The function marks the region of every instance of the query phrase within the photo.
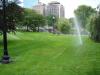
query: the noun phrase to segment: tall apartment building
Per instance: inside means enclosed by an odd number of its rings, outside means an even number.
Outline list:
[[[33,5],[33,10],[37,11],[36,12],[45,16],[45,10],[46,4],[42,3],[38,1],[38,4],[34,6]]]
[[[52,15],[59,17],[59,18],[64,17],[65,17],[65,10],[63,5],[56,1],[51,1],[53,2],[48,3],[48,5],[44,4],[40,2],[39,1],[39,0],[38,1],[38,4],[34,6],[33,5],[33,10],[38,11],[36,12],[45,16]]]
[[[54,15],[60,18],[63,17],[65,17],[65,10],[63,5],[56,1],[53,1],[49,3],[46,8],[46,15]]]

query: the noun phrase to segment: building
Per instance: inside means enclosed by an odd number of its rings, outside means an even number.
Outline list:
[[[33,7],[32,9],[36,11],[36,12],[45,16],[45,10],[46,4],[42,3],[38,1],[38,4],[34,6]]]
[[[65,17],[65,10],[63,5],[61,4],[59,3],[61,2],[53,1],[49,3],[46,8],[46,13],[47,17],[49,15],[54,15],[60,18],[63,17]]]
[[[49,3],[47,4],[49,5],[47,5],[43,3],[42,3],[38,0],[38,4],[34,6],[33,5],[33,10],[37,11],[36,12],[45,16],[52,15],[56,16],[60,18],[63,17],[64,19],[65,15],[65,10],[63,5],[61,4],[59,3],[61,2],[53,1]]]

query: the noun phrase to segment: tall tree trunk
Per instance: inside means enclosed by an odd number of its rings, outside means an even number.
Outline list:
[[[38,26],[38,33],[39,31],[39,24]]]
[[[28,29],[28,25],[26,26],[27,30],[25,31],[30,31]]]

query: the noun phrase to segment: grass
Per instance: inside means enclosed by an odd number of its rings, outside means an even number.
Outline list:
[[[82,36],[83,44],[84,45],[79,45],[78,41],[77,36],[71,35],[55,35],[47,33],[42,33],[24,32],[17,32],[16,35],[10,34],[8,34],[8,43],[9,53],[12,61],[14,61],[9,64],[0,64],[0,75],[100,75],[100,45],[99,43],[95,43],[92,41],[86,36]],[[2,38],[0,41],[0,55],[2,58]]]

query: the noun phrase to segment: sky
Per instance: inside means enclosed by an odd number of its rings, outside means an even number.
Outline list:
[[[75,9],[78,9],[76,8],[80,5],[85,5],[92,6],[94,8],[98,7],[97,6],[100,2],[100,0],[40,0],[40,2],[42,2],[46,4],[49,2],[53,1],[57,1],[61,3],[63,6],[64,4],[65,10],[65,17],[68,18],[72,17],[75,15],[73,13]],[[24,3],[24,7],[31,8],[32,8],[32,6],[37,4],[38,0],[24,0],[23,3]]]

